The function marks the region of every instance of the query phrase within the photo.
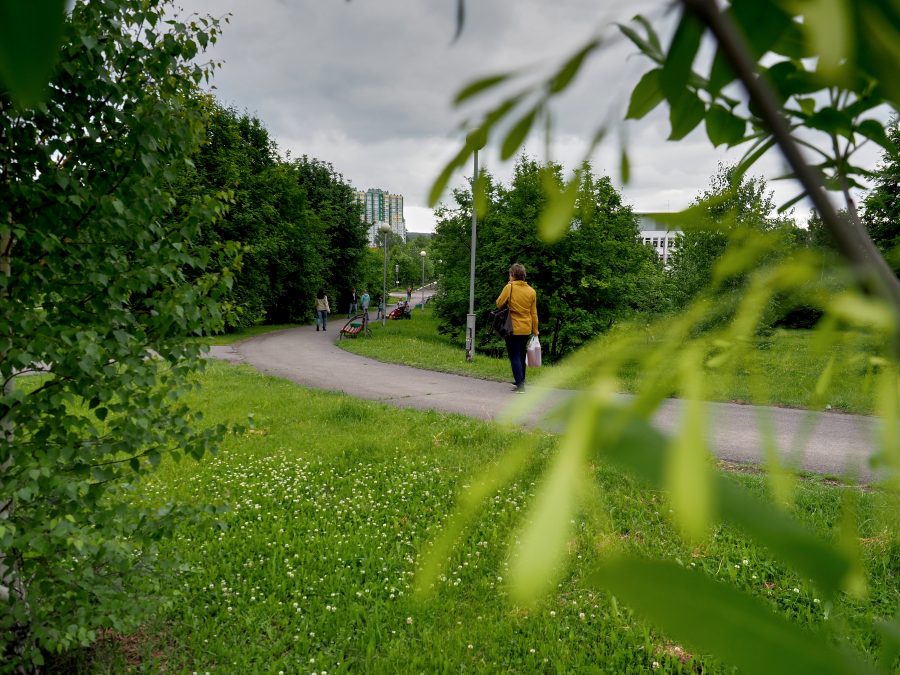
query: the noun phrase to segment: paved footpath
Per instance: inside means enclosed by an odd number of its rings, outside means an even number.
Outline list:
[[[314,326],[299,327],[266,334],[229,346],[212,347],[212,356],[230,361],[249,364],[264,373],[285,378],[304,386],[344,393],[360,398],[384,402],[400,407],[449,412],[489,420],[499,420],[511,402],[525,398],[514,394],[509,384],[423,370],[400,365],[383,363],[349,353],[334,344],[346,320],[337,315],[330,321],[327,332],[317,332]],[[710,443],[715,453],[724,460],[745,463],[761,463],[763,445],[758,425],[761,413],[770,420],[777,448],[784,454],[796,455],[796,444],[802,444],[802,468],[814,472],[843,475],[850,469],[863,480],[871,480],[868,461],[880,423],[876,418],[838,413],[813,414],[800,410],[721,403],[709,403],[709,414],[712,424]],[[672,433],[679,424],[681,401],[672,398],[663,404],[654,419],[654,424],[665,433]],[[549,410],[573,394],[568,391],[548,391],[543,410]]]

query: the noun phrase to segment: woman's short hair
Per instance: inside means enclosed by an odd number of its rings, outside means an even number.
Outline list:
[[[526,271],[524,265],[518,263],[514,263],[509,269],[509,273],[511,277],[515,280],[526,280]]]

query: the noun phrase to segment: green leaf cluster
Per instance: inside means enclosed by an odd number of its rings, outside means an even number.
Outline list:
[[[678,313],[665,317],[649,334],[663,337],[650,341],[638,326],[611,342],[580,350],[542,379],[542,384],[563,386],[569,377],[593,383],[565,411],[567,435],[543,479],[511,553],[519,602],[533,602],[562,575],[567,527],[583,513],[603,522],[603,497],[583,479],[596,461],[611,460],[665,494],[673,521],[687,541],[701,541],[721,523],[739,526],[831,597],[866,593],[853,498],[844,503],[842,526],[834,541],[821,541],[789,515],[807,432],[800,430],[793,448],[776,447],[764,409],[760,411],[761,447],[770,493],[763,501],[727,489],[712,468],[706,442],[711,413],[703,401],[706,388],[701,368],[714,369],[726,378],[744,368],[743,357],[765,327],[799,304],[816,311],[814,348],[832,357],[809,394],[811,408],[820,407],[836,371],[836,348],[846,330],[860,331],[875,348],[849,357],[878,381],[877,407],[884,427],[873,447],[868,468],[879,479],[880,523],[892,547],[897,545],[900,460],[896,430],[900,411],[897,356],[900,352],[900,287],[860,226],[850,190],[861,187],[871,172],[857,164],[856,152],[869,141],[882,147],[888,156],[872,207],[871,232],[889,252],[895,250],[891,191],[896,144],[881,121],[884,106],[897,110],[900,90],[895,74],[900,58],[900,9],[890,0],[787,3],[776,0],[735,0],[729,3],[683,0],[672,40],[664,45],[652,23],[642,16],[618,28],[653,65],[632,91],[626,117],[640,120],[663,103],[668,107],[671,140],[681,140],[703,125],[712,145],[745,146],[743,157],[719,186],[668,223],[686,231],[673,261],[673,280],[685,290]],[[894,596],[884,617],[867,628],[873,637],[866,657],[843,648],[842,626],[835,622],[814,633],[802,630],[736,591],[668,562],[623,558],[609,560],[598,568],[592,582],[626,603],[689,648],[712,652],[743,672],[894,672],[900,650]],[[554,75],[527,86],[485,114],[478,128],[483,143],[494,133],[503,157],[516,151],[538,119],[549,129]],[[782,211],[809,195],[830,235],[800,234],[787,218],[773,218],[764,183],[743,177],[754,163],[775,147],[781,150],[801,188]],[[551,241],[563,233],[573,200],[558,180],[531,221]],[[661,437],[650,424],[654,412],[672,395],[685,399],[682,426],[671,438]],[[641,387],[632,402],[615,398],[624,372],[640,371]],[[757,373],[747,372],[755,402],[766,400],[767,383]],[[539,391],[517,402],[512,413],[524,414],[531,405],[547,405]],[[456,537],[474,508],[464,503],[451,523]],[[514,84],[513,73],[468,90],[471,97],[499,84]],[[827,201],[826,191],[841,193],[847,208],[842,215]],[[451,163],[435,184],[434,202],[456,167]],[[711,62],[702,58],[704,38],[711,34],[716,51]],[[600,125],[586,152],[589,157],[606,132]],[[630,174],[627,151],[622,152],[622,176]],[[833,264],[835,249],[853,268]],[[509,466],[521,464],[520,452],[512,451]],[[499,120],[506,120],[505,135],[495,133]],[[577,72],[584,60],[570,60]]]
[[[178,214],[200,195],[224,195],[228,203],[223,215],[199,234],[202,245],[225,240],[241,247],[243,256],[234,273],[233,285],[224,299],[227,330],[263,323],[302,323],[311,319],[317,290],[324,287],[336,309],[338,298],[348,295],[366,247],[365,223],[361,223],[352,188],[330,164],[305,156],[295,160],[279,157],[276,144],[260,119],[222,106],[209,96],[202,99],[207,118],[205,141],[177,181]]]
[[[854,163],[854,155],[866,142],[874,142],[890,153],[896,152],[884,130],[877,108],[886,101],[900,103],[900,90],[885,63],[898,56],[895,46],[900,35],[900,14],[891,3],[878,1],[795,4],[790,11],[777,0],[736,0],[721,12],[734,23],[757,66],[758,72],[772,92],[798,144],[816,154],[814,165],[823,174],[827,188],[836,191],[863,187],[868,169]],[[650,21],[638,15],[631,24],[619,24],[620,30],[654,65],[633,88],[626,118],[641,119],[663,102],[668,104],[671,129],[670,140],[680,140],[703,124],[712,146],[748,146],[738,168],[741,173],[776,145],[757,105],[744,105],[734,83],[736,78],[724,47],[720,43],[707,72],[698,52],[706,28],[690,6],[684,8],[669,46],[664,49]],[[787,208],[807,195],[803,191],[781,208]],[[808,132],[824,134],[824,143]]]
[[[133,486],[166,457],[200,457],[215,447],[223,429],[206,425],[181,399],[193,386],[191,375],[204,365],[203,353],[185,338],[223,327],[219,302],[228,287],[237,252],[233,246],[202,240],[204,229],[223,215],[224,205],[216,196],[198,195],[175,210],[177,181],[202,141],[205,125],[196,84],[209,76],[216,64],[198,65],[193,58],[219,35],[218,21],[205,17],[170,21],[170,3],[138,0],[77,1],[64,23],[57,65],[43,101],[29,109],[16,104],[34,100],[31,84],[0,91],[0,170],[3,174],[0,225],[0,511],[0,582],[5,600],[0,619],[0,672],[40,667],[44,654],[90,644],[100,629],[127,630],[153,609],[157,578],[169,563],[157,559],[157,542],[178,515],[168,509],[149,511],[129,505]],[[21,72],[32,85],[32,72]]]

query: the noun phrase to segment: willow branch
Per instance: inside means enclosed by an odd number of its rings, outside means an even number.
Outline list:
[[[790,128],[782,112],[781,106],[770,88],[757,73],[756,66],[743,36],[731,18],[721,11],[716,0],[681,0],[682,4],[693,13],[710,29],[732,70],[743,85],[795,175],[810,197],[825,226],[832,236],[840,252],[851,264],[858,279],[866,289],[889,302],[900,326],[900,282],[883,258],[858,220],[850,217],[843,218],[838,214],[826,193],[821,173],[807,163],[791,135]]]

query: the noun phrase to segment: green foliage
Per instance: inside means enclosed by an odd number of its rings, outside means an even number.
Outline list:
[[[224,108],[211,99],[204,101],[208,111],[206,142],[193,159],[193,164],[180,179],[180,199],[188,204],[199,195],[221,193],[229,195],[230,203],[226,215],[202,233],[202,242],[229,241],[240,243],[245,252],[228,299],[227,327],[231,329],[262,323],[304,322],[310,318],[317,290],[322,286],[333,300],[352,286],[346,275],[353,276],[364,260],[365,235],[350,188],[329,164],[305,157],[295,161],[280,159],[274,142],[259,119]]]
[[[219,24],[210,18],[165,22],[170,3],[133,0],[77,2],[65,22],[58,64],[45,101],[32,109],[16,108],[6,91],[0,92],[0,161],[4,174],[3,216],[0,220],[0,374],[4,385],[0,406],[0,512],[0,582],[5,600],[0,619],[0,670],[39,667],[45,654],[91,643],[101,628],[129,629],[152,609],[163,562],[157,559],[157,541],[178,515],[169,508],[136,509],[127,504],[135,485],[166,456],[201,458],[221,436],[187,408],[182,398],[193,386],[190,375],[204,364],[199,346],[186,342],[186,337],[222,327],[217,298],[230,281],[229,268],[213,269],[211,259],[234,260],[234,247],[194,245],[203,229],[222,215],[222,203],[211,197],[194,199],[173,218],[173,184],[202,140],[203,114],[195,87],[214,67],[194,64],[202,46],[217,40]],[[15,374],[33,369],[47,373],[41,379],[23,379]],[[25,101],[34,89],[28,84],[18,98]]]
[[[872,240],[892,266],[895,273],[900,277],[900,123],[895,119],[888,132],[892,148],[883,154],[881,162],[874,175],[874,185],[866,197],[864,204],[863,221]]]
[[[324,285],[332,301],[332,311],[339,311],[338,307],[345,307],[349,301],[350,291],[355,286],[359,289],[358,279],[367,249],[367,224],[360,219],[360,207],[355,200],[353,190],[340,173],[329,163],[305,156],[292,162],[299,184],[305,191],[308,206],[311,212],[310,219],[318,222],[325,235],[325,247],[322,254],[325,265],[324,274]],[[313,305],[311,300],[308,307],[311,312]]]
[[[387,271],[387,285],[388,291],[395,286],[404,289],[409,287],[418,288],[422,283],[422,260],[421,251],[426,251],[424,268],[426,282],[434,278],[434,271],[437,261],[433,259],[431,252],[431,241],[420,238],[412,238],[405,242],[400,235],[390,232],[376,234],[377,255],[379,262],[377,278],[377,284],[369,285],[370,294],[375,288],[379,293],[382,286],[383,278],[384,243],[386,238],[388,246]],[[358,288],[363,287],[357,283]]]
[[[521,262],[528,271],[528,282],[537,290],[539,322],[546,358],[556,360],[610,328],[615,322],[638,311],[656,309],[665,304],[663,271],[654,253],[637,242],[637,226],[634,214],[624,204],[607,176],[595,177],[589,164],[585,164],[566,188],[563,184],[559,165],[543,165],[523,156],[517,161],[511,185],[506,187],[487,180],[488,211],[478,225],[478,245],[475,280],[475,306],[481,331],[480,346],[489,352],[498,350],[500,343],[487,329],[488,315],[506,279],[510,263]],[[456,209],[438,209],[439,220],[432,246],[432,257],[444,260],[434,310],[443,331],[454,333],[464,328],[468,304],[471,222],[471,193],[455,192]],[[572,202],[567,213],[555,221],[564,223],[563,232],[551,244],[538,236],[540,214],[553,193],[570,191]]]
[[[0,86],[11,101],[20,106],[32,106],[44,100],[47,95],[47,83],[59,57],[59,44],[62,36],[65,14],[65,0],[50,0],[33,5],[5,0],[0,3]]]
[[[891,1],[785,3],[769,0],[737,0],[724,7],[709,0],[685,0],[671,43],[664,47],[651,22],[641,16],[619,29],[653,65],[636,85],[626,114],[639,119],[662,103],[668,106],[672,140],[681,139],[703,122],[712,144],[747,145],[744,155],[727,182],[734,187],[756,161],[777,146],[800,184],[799,193],[782,210],[808,195],[853,276],[844,276],[842,269],[825,269],[827,249],[809,244],[787,223],[771,229],[764,221],[733,228],[740,220],[725,196],[699,203],[668,221],[679,228],[706,226],[711,207],[726,210],[727,243],[714,235],[682,249],[694,290],[706,279],[709,285],[680,311],[649,330],[663,337],[655,345],[626,330],[613,343],[582,350],[543,378],[545,386],[589,377],[587,391],[570,406],[568,421],[574,430],[538,486],[539,497],[526,516],[510,557],[534,563],[517,567],[512,583],[522,598],[536,603],[536,594],[552,585],[562,560],[559,528],[568,525],[551,510],[561,503],[570,515],[592,508],[599,496],[582,480],[596,461],[610,460],[665,491],[673,522],[689,542],[703,543],[722,522],[741,528],[833,598],[859,597],[866,592],[867,576],[861,563],[853,498],[843,503],[840,531],[827,541],[804,529],[789,508],[797,493],[793,464],[803,445],[802,432],[793,453],[765,442],[759,453],[765,458],[769,494],[765,501],[722,489],[705,452],[707,385],[700,366],[729,376],[743,369],[744,358],[760,332],[801,300],[822,314],[813,336],[814,349],[825,356],[839,344],[843,326],[868,333],[875,349],[857,356],[876,372],[877,408],[887,430],[872,448],[870,464],[881,471],[879,518],[893,547],[896,543],[900,460],[896,430],[900,410],[897,357],[900,353],[900,284],[861,227],[849,192],[870,172],[854,163],[857,150],[871,140],[895,157],[897,151],[879,119],[878,107],[900,105],[900,86],[894,74],[900,61],[900,10]],[[744,594],[683,573],[666,561],[628,560],[599,567],[592,582],[619,596],[661,628],[747,672],[872,672],[871,661],[831,646],[846,639],[846,624],[812,634],[789,624]],[[521,90],[484,114],[476,130],[488,139],[498,124],[529,116],[549,118],[553,76]],[[675,394],[688,399],[683,428],[670,439],[659,437],[646,421],[663,400]],[[883,673],[896,668],[896,620],[872,621],[873,634],[880,633]],[[615,398],[622,375],[630,369],[643,373],[636,399],[625,404]],[[809,393],[810,406],[817,407],[830,390],[835,376],[831,360]],[[706,34],[715,40],[716,53],[708,74],[693,69]],[[450,172],[461,165],[474,149],[469,141],[435,182],[431,201],[436,201]],[[456,537],[478,506],[464,499],[446,531]],[[769,384],[750,371],[752,401],[765,400]],[[827,189],[844,195],[847,214],[840,216],[825,194]],[[515,406],[542,405],[541,392],[535,391]],[[767,216],[771,206],[764,198],[747,200]],[[597,130],[585,156],[607,132],[605,122]],[[523,135],[505,139],[503,151],[507,156]],[[540,550],[540,541],[558,543],[555,551]],[[685,612],[684,604],[697,602],[700,612]],[[885,615],[895,615],[895,592]],[[557,231],[551,226],[544,233],[551,241]],[[438,538],[436,550],[449,543]]]
[[[691,205],[698,220],[686,226],[670,255],[670,270],[676,307],[683,308],[712,284],[716,267],[732,240],[742,239],[746,242],[755,233],[772,233],[780,228],[795,229],[792,220],[774,215],[775,206],[771,192],[767,192],[767,184],[764,178],[737,174],[735,167],[720,165],[708,188],[695,198]],[[742,288],[746,275],[734,275],[729,278],[723,287],[729,291]],[[770,249],[777,250],[774,238],[770,238]]]
[[[816,139],[798,141],[817,152],[817,164],[830,188],[862,187],[855,177],[866,175],[866,169],[852,164],[851,159],[860,146],[870,139],[889,150],[889,142],[876,118],[871,116],[880,101],[873,93],[873,84],[884,71],[876,56],[885,46],[869,39],[847,42],[832,34],[834,27],[849,25],[858,30],[869,22],[876,11],[887,11],[894,21],[900,21],[900,16],[883,2],[854,3],[852,16],[832,17],[829,12],[839,10],[839,2],[820,12],[811,5],[796,9],[810,31],[805,35],[792,14],[773,1],[743,0],[731,3],[724,13],[742,27],[753,27],[744,32],[754,59],[768,53],[773,58],[758,69],[770,84],[790,123],[839,140],[835,145]],[[741,164],[741,172],[773,146],[770,133],[758,107],[743,108],[727,86],[737,79],[720,44],[708,77],[693,70],[704,26],[690,8],[686,8],[668,50],[662,50],[652,26],[645,20],[638,25],[620,29],[655,66],[633,90],[631,117],[640,118],[664,99],[669,105],[673,141],[681,138],[704,120],[712,145],[750,144]],[[817,64],[802,58],[817,52],[824,56]],[[650,73],[661,74],[652,80]],[[886,89],[880,94],[892,94]]]

